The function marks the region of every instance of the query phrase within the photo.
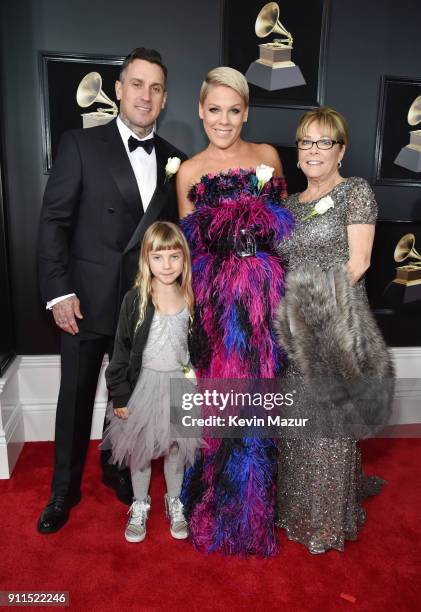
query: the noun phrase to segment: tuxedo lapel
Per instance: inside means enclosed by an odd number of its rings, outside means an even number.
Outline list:
[[[143,207],[135,175],[119,132],[116,123],[110,124],[109,141],[110,150],[109,159],[109,165],[111,174],[116,184],[136,223],[138,223],[143,213]]]
[[[168,148],[160,138],[156,135],[155,140],[155,148],[157,163],[157,184],[150,202],[129,242],[126,247],[125,252],[129,251],[134,248],[138,248],[141,237],[146,230],[159,216],[168,199],[169,190],[171,189],[170,183],[173,178],[166,182],[165,179],[165,167],[168,160]]]

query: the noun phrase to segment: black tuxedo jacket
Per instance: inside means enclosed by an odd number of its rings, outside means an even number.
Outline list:
[[[133,284],[137,269],[140,243],[147,228],[158,219],[173,221],[178,219],[174,176],[165,182],[165,166],[169,157],[177,156],[183,161],[186,156],[159,136],[154,137],[157,162],[157,186],[150,202],[144,214],[136,179],[115,121],[104,126],[66,132],[62,137],[55,162],[45,191],[39,237],[39,273],[42,298],[46,301],[74,292],[80,300],[84,328],[101,334],[114,335],[120,304],[125,293]]]

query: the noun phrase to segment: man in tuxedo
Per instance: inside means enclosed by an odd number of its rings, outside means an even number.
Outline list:
[[[124,61],[116,87],[116,97],[120,102],[119,117],[104,126],[69,131],[63,135],[44,197],[39,240],[39,269],[41,292],[61,332],[61,382],[57,408],[55,434],[55,459],[51,498],[38,520],[38,532],[45,534],[59,530],[68,520],[70,509],[80,501],[80,486],[90,434],[94,401],[99,374],[105,352],[111,355],[120,305],[125,292],[132,286],[137,271],[140,243],[147,227],[158,219],[174,221],[178,218],[174,179],[166,180],[165,167],[170,156],[185,159],[185,155],[153,132],[155,123],[166,102],[166,85],[167,71],[158,52],[138,47]],[[124,486],[124,479],[118,477],[119,472],[110,466],[110,471],[104,472],[105,484],[113,484],[113,473]]]

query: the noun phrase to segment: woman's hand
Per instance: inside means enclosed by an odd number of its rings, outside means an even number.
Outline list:
[[[367,270],[370,265],[371,255],[375,230],[375,226],[371,224],[353,224],[347,226],[349,253],[349,259],[346,265],[351,284],[354,286]]]
[[[127,407],[124,407],[120,408],[114,408],[113,411],[116,417],[120,418],[124,420],[126,420],[127,419],[129,414],[128,412],[128,408]]]
[[[349,260],[346,265],[347,270],[349,279],[350,279],[351,285],[355,285],[363,275],[366,271],[370,265],[364,264],[361,262],[357,262]]]

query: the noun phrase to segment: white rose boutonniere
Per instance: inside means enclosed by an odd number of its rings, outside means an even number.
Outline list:
[[[303,219],[306,220],[314,216],[319,216],[325,214],[329,209],[334,208],[334,202],[331,196],[325,196],[318,201],[312,209],[309,215],[308,215]]]
[[[165,167],[165,182],[169,180],[176,174],[179,169],[181,162],[180,158],[176,157],[169,157],[167,163]]]
[[[256,167],[257,186],[259,195],[264,186],[272,177],[274,172],[274,168],[261,164]]]
[[[197,379],[195,371],[191,363],[186,363],[188,364],[182,364],[181,368],[183,373],[184,377],[192,382],[192,384],[197,385]]]

